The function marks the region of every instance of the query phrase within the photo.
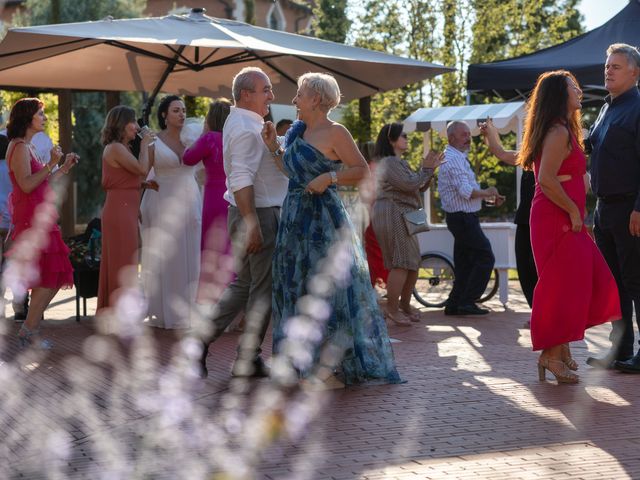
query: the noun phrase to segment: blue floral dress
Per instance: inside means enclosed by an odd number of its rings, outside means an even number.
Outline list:
[[[338,168],[340,163],[329,159],[302,138],[307,125],[297,120],[287,133],[283,161],[289,180],[288,193],[283,205],[273,262],[273,336],[274,354],[279,354],[291,332],[299,336],[299,330],[288,325],[310,310],[310,279],[327,278],[327,264],[338,255],[336,244],[347,245],[337,267],[329,266],[329,271],[345,269],[344,282],[326,290],[325,305],[329,306],[325,321],[321,325],[322,338],[311,344],[307,368],[298,368],[305,377],[320,361],[321,351],[328,346],[336,346],[343,356],[339,365],[345,384],[352,384],[375,380],[386,383],[402,383],[395,367],[393,353],[382,313],[378,307],[376,295],[370,282],[367,264],[360,242],[335,186],[331,186],[321,195],[306,193],[305,188],[310,181],[322,174]]]

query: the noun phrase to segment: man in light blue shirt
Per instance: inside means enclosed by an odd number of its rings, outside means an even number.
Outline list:
[[[448,145],[445,151],[445,162],[441,165],[438,180],[438,189],[448,228],[454,237],[454,271],[455,275],[454,286],[449,296],[445,310],[445,315],[484,315],[490,311],[479,307],[475,303],[485,290],[494,266],[494,258],[490,243],[481,229],[477,213],[481,208],[483,200],[499,205],[505,200],[494,186],[481,190],[466,155],[470,146],[471,136],[469,127],[464,122],[453,121],[447,126]]]

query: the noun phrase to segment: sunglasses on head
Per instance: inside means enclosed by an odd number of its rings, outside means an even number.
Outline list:
[[[398,135],[398,139],[401,137],[405,139],[407,139],[408,138],[407,133],[403,132],[402,132]],[[388,139],[390,142],[392,141],[391,136],[391,130],[390,129],[388,135]],[[397,142],[397,139],[396,140]]]

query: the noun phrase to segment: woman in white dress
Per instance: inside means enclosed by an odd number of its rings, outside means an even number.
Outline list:
[[[154,148],[154,168],[150,174],[159,185],[158,191],[145,190],[141,204],[142,240],[142,279],[148,306],[148,325],[168,329],[189,328],[192,311],[195,307],[195,296],[200,270],[200,248],[202,199],[195,177],[196,167],[182,164],[182,157],[185,147],[179,139],[186,115],[185,105],[180,97],[172,95],[163,98],[159,105],[157,115],[161,130],[157,136]]]

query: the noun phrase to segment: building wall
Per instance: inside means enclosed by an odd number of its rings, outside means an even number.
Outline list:
[[[295,33],[306,33],[310,25],[311,15],[311,0],[309,0],[309,9],[300,8],[288,0],[277,0],[274,4],[273,0],[255,0],[255,9],[256,25],[269,28],[268,20],[271,13],[275,14],[279,21],[280,29]],[[234,18],[244,22],[244,0],[185,0],[147,0],[146,15],[157,17],[165,16],[172,10],[196,5],[205,8],[208,16],[220,18],[228,18],[225,8],[228,4]],[[0,13],[0,21],[10,26],[12,15],[23,1],[6,1]]]
[[[278,22],[279,29],[295,33],[302,33],[307,32],[310,25],[311,15],[311,8],[300,8],[288,0],[278,0],[274,2],[270,0],[255,0],[255,11],[256,25],[263,27],[270,27],[269,22],[270,16],[274,15]],[[195,3],[191,0],[148,0],[146,13],[152,16],[163,16],[175,9],[188,9],[187,5],[205,8],[208,16],[220,18],[228,18],[227,7],[235,20],[244,21],[244,0],[199,0]]]
[[[8,27],[12,26],[11,25],[11,20],[18,7],[21,2],[19,1],[11,1],[3,2],[0,0],[0,22]],[[4,6],[1,5],[4,3]]]

